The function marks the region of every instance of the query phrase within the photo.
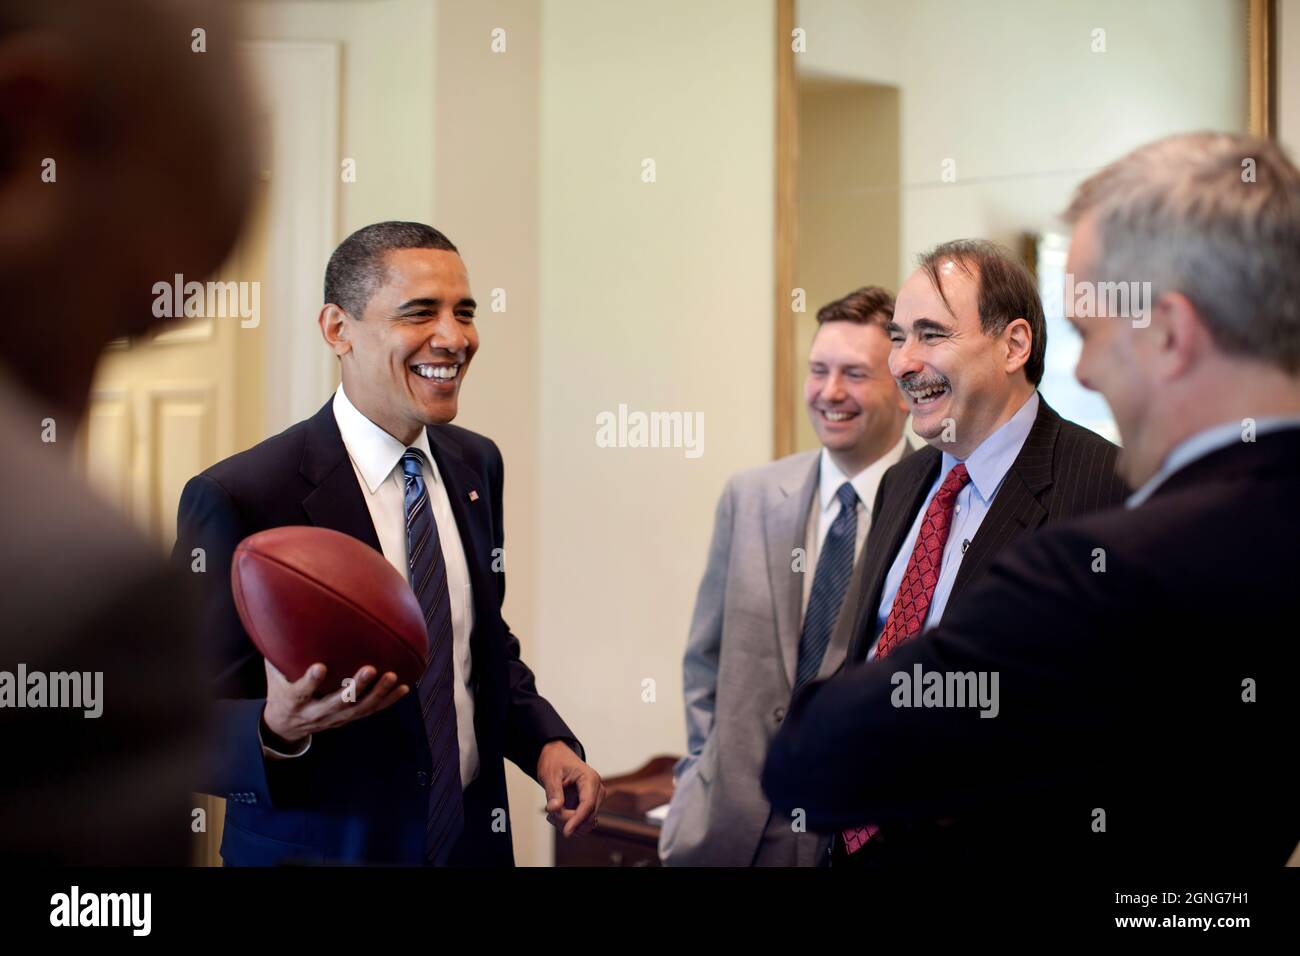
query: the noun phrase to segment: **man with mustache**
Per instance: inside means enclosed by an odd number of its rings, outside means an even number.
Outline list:
[[[1041,301],[1033,278],[1026,267],[993,242],[966,240],[944,243],[921,257],[919,267],[903,284],[889,332],[893,346],[888,365],[911,410],[913,429],[929,446],[889,471],[880,484],[866,558],[855,586],[855,608],[843,614],[838,627],[849,629],[849,665],[884,656],[940,621],[948,604],[980,577],[998,551],[1042,525],[1120,504],[1128,490],[1115,472],[1116,448],[1098,435],[1058,416],[1037,391],[1043,372],[1047,333]],[[847,831],[831,844],[834,864],[883,865],[898,857],[919,861],[935,841],[951,840],[955,827],[950,823],[936,829],[923,825],[880,833],[873,826]]]
[[[465,262],[446,235],[420,222],[383,222],[364,227],[345,239],[330,257],[318,325],[325,343],[340,360],[342,384],[316,415],[190,479],[181,497],[175,558],[185,566],[194,547],[206,549],[206,640],[214,666],[222,752],[215,757],[212,792],[229,798],[221,854],[228,865],[267,865],[293,862],[513,865],[503,757],[515,763],[546,789],[548,819],[567,836],[593,828],[605,788],[569,728],[536,689],[533,674],[520,658],[520,644],[500,615],[506,587],[501,569],[503,462],[493,441],[450,423],[458,411],[459,389],[479,343]],[[237,617],[230,588],[230,559],[240,539],[267,528],[305,523],[350,534],[379,551],[410,583],[429,622],[430,658],[418,687],[399,686],[396,676],[366,665],[356,675],[329,673],[318,663],[292,683],[257,652]],[[348,678],[356,693],[342,693]]]
[[[1083,283],[1150,282],[1152,305],[1140,320],[1103,298],[1069,318],[1084,342],[1074,374],[1106,398],[1125,444],[1118,465],[1136,492],[1124,506],[1048,527],[1006,549],[935,630],[904,644],[882,664],[853,668],[797,697],[769,755],[763,784],[777,807],[803,806],[814,826],[831,829],[868,821],[961,818],[966,840],[952,862],[1051,875],[1086,866],[1113,876],[1163,867],[1167,872],[1242,873],[1284,866],[1300,839],[1293,775],[1297,650],[1293,625],[1300,519],[1293,504],[1300,467],[1300,173],[1274,141],[1236,134],[1204,132],[1167,137],[1129,153],[1082,183],[1064,217],[1074,227],[1066,270]],[[900,707],[895,697],[895,675],[917,671],[939,674],[1000,673],[1000,716],[986,720],[971,708]]]
[[[789,705],[792,690],[839,668],[848,642],[829,640],[873,516],[870,506],[882,474],[910,450],[901,435],[906,413],[888,369],[890,345],[885,328],[893,313],[892,295],[878,287],[865,287],[820,309],[805,384],[805,402],[822,449],[799,453],[733,477],[719,502],[708,566],[699,593],[684,662],[684,685],[689,753],[676,767],[676,789],[660,838],[660,854],[667,865],[812,866],[822,853],[826,838],[808,831],[798,816],[773,813],[758,783],[768,745]]]

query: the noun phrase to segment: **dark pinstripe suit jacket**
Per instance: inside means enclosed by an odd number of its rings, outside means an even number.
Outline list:
[[[991,560],[1011,543],[1041,525],[1122,504],[1129,491],[1114,471],[1118,448],[1095,433],[1061,418],[1039,395],[1039,409],[1032,428],[962,560],[949,600],[949,605],[984,572]],[[846,665],[864,661],[871,644],[885,579],[901,548],[911,548],[914,542],[904,540],[940,469],[942,452],[926,446],[888,470],[880,483],[872,512],[872,523],[860,572],[845,601],[856,601],[854,614],[841,614],[839,627],[852,626]]]

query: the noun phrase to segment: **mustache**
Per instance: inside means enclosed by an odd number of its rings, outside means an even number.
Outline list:
[[[920,373],[913,373],[896,380],[899,389],[917,391],[939,386],[951,386],[946,376]]]

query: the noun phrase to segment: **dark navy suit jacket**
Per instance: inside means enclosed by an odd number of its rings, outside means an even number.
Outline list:
[[[173,560],[189,572],[199,591],[205,651],[216,697],[217,720],[206,791],[228,799],[221,853],[227,865],[268,865],[284,863],[422,863],[431,758],[416,694],[409,694],[385,711],[315,735],[306,754],[290,760],[265,760],[257,734],[266,694],[264,662],[237,617],[230,586],[232,552],[244,537],[273,526],[312,525],[344,532],[381,551],[370,515],[328,401],[314,416],[192,478],[182,492]],[[509,758],[533,778],[541,749],[549,740],[564,739],[582,756],[583,750],[551,705],[537,693],[533,674],[520,659],[519,643],[501,616],[505,574],[491,570],[494,556],[503,545],[502,510],[503,467],[500,452],[491,440],[454,425],[429,427],[430,447],[447,489],[467,559],[474,598],[474,626],[471,644],[479,775],[465,791],[465,827],[450,862],[462,865],[514,865],[503,758]],[[206,571],[192,573],[194,548],[205,550]]]

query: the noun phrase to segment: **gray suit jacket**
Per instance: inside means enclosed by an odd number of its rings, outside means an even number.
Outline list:
[[[820,450],[796,454],[731,477],[719,501],[706,571],[700,586],[684,661],[684,690],[689,753],[675,767],[676,789],[660,838],[660,854],[667,865],[751,866],[769,823],[770,808],[759,781],[769,745],[790,704],[800,638],[803,572],[795,569],[795,549],[805,548],[807,524],[818,484]],[[815,833],[795,833],[792,820],[772,821],[798,843],[799,862],[813,863],[823,849],[824,839]],[[826,677],[838,669],[847,649],[847,639],[828,647],[818,677]]]

